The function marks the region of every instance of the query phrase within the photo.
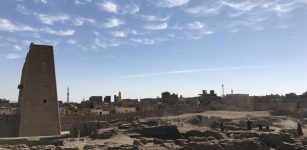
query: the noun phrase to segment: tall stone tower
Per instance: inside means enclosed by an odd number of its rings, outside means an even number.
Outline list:
[[[19,90],[19,100],[18,98],[19,108],[18,112],[19,114],[19,127],[18,136],[40,136],[59,135],[61,130],[59,117],[56,84],[55,70],[53,48],[52,46],[42,45],[38,45],[31,43],[30,48],[25,61],[22,72],[21,81],[20,85],[18,86]]]

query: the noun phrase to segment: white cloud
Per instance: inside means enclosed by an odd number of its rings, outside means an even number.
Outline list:
[[[214,32],[210,30],[195,30],[194,32],[184,31],[185,35],[186,34],[185,38],[187,39],[191,39],[196,40],[201,39],[203,36],[208,35],[212,35]]]
[[[130,4],[132,5],[127,5],[122,8],[121,10],[123,14],[134,14],[139,12],[140,11],[140,7],[139,6],[135,4]]]
[[[200,22],[196,21],[195,22],[189,23],[187,25],[189,29],[195,30],[199,30],[204,28],[205,26],[206,25]]]
[[[291,3],[284,3],[278,4],[274,4],[267,8],[268,10],[276,13],[279,17],[283,17],[283,16],[288,14],[290,12],[296,8],[296,7],[294,2],[289,2]]]
[[[112,36],[117,37],[126,37],[127,35],[127,33],[123,31],[113,31],[115,32],[111,32]]]
[[[16,45],[14,45],[15,50],[18,51],[22,51],[22,48],[20,46]]]
[[[78,17],[79,18],[74,19],[73,24],[77,26],[82,26],[84,24],[84,20],[83,19]]]
[[[235,10],[242,11],[250,11],[257,7],[260,4],[258,3],[249,1],[245,1],[240,3],[233,3],[226,1],[222,1],[221,3],[225,6],[229,6],[227,7],[231,8]]]
[[[74,0],[74,2],[76,5],[80,5],[90,3],[93,1],[91,0]]]
[[[121,45],[122,44],[118,41],[113,39],[108,39],[108,40],[101,38],[95,38],[94,42],[96,46],[104,49],[110,47],[117,47]]]
[[[151,45],[156,44],[167,41],[170,39],[163,37],[165,38],[158,37],[160,38],[131,38],[130,40],[134,42],[146,45]]]
[[[12,32],[21,31],[31,31],[35,30],[31,27],[26,25],[20,24],[15,24],[10,21],[11,20],[5,19],[1,19],[0,17],[0,30]]]
[[[21,57],[18,53],[10,53],[5,56],[7,59],[17,59]]]
[[[254,16],[255,17],[250,17],[245,20],[236,21],[232,22],[225,26],[225,28],[230,29],[239,28],[237,27],[243,26],[259,31],[263,30],[262,23],[263,22],[268,19],[268,17],[264,17]]]
[[[115,2],[109,1],[105,1],[103,2],[98,4],[99,7],[103,10],[110,13],[117,13],[118,12],[118,8],[117,4],[113,3]]]
[[[85,4],[83,3],[79,0],[74,0],[74,2],[76,5]]]
[[[59,15],[53,16],[45,14],[43,14],[35,13],[35,14],[40,21],[45,24],[51,25],[55,23],[56,22],[64,23],[66,21],[70,19],[70,16],[66,14]]]
[[[230,2],[226,1],[222,1],[221,3],[225,6],[226,6],[231,9],[235,11],[230,13],[229,12],[229,16],[233,18],[234,17],[238,17],[242,15],[247,13],[248,12],[255,10],[259,5],[260,7],[261,2],[259,1],[260,2],[247,1],[235,3]]]
[[[152,39],[144,38],[145,39],[135,38],[130,39],[135,42],[147,45],[151,45],[156,43],[156,41]]]
[[[161,22],[163,23],[149,24],[143,27],[146,29],[149,30],[163,30],[167,28],[168,27],[168,23],[166,22]]]
[[[32,13],[32,11],[28,9],[23,5],[17,4],[16,12],[17,11],[21,13],[21,14],[28,15]]]
[[[123,79],[128,78],[126,79],[135,78],[153,77],[156,76],[172,75],[181,74],[195,73],[208,72],[225,71],[248,70],[253,69],[261,69],[268,68],[268,66],[237,66],[235,67],[224,67],[217,68],[219,67],[214,68],[200,69],[194,69],[180,70],[170,71],[162,72],[146,73],[130,75],[114,77],[104,78],[105,79]]]
[[[74,18],[73,20],[73,24],[77,26],[81,26],[86,22],[93,24],[97,23],[96,22],[94,19],[90,18],[86,18],[78,16],[79,17]]]
[[[184,10],[188,13],[193,14],[200,14],[211,15],[215,15],[219,13],[219,12],[222,7],[222,6],[220,3],[219,5],[211,7],[205,6],[207,5],[203,6],[199,6],[187,8]]]
[[[48,0],[34,0],[34,2],[39,3],[47,4],[48,2]]]
[[[158,6],[163,7],[167,7],[171,8],[172,7],[176,7],[181,6],[188,3],[190,1],[188,0],[157,0],[157,2]]]
[[[96,35],[95,36],[99,37],[103,36],[97,31],[92,32]]]
[[[70,36],[74,34],[75,32],[76,31],[71,29],[65,30],[59,30],[55,31],[57,30],[53,30],[47,27],[40,29],[42,31],[50,34],[62,36]]]
[[[121,37],[119,38],[127,37],[129,35],[142,35],[145,33],[140,33],[134,29],[130,29],[128,28],[124,30],[113,31],[109,33],[114,37]]]
[[[233,28],[235,29],[230,29],[229,32],[234,33],[236,33],[240,31],[238,28]]]
[[[68,21],[70,21],[76,26],[81,26],[85,23],[96,24],[96,22],[94,19],[90,18],[81,17],[81,16],[72,17],[66,14],[56,15],[52,16],[54,15],[43,14],[32,11],[28,9],[23,5],[18,4],[16,10],[22,14],[27,15],[32,15],[39,19],[42,23],[50,25],[52,25],[57,22],[64,23]]]
[[[47,4],[49,2],[46,0],[40,0],[41,3]]]
[[[103,25],[107,28],[110,28],[117,27],[125,23],[124,21],[116,18],[110,18],[112,19],[108,19],[108,21]]]
[[[67,39],[67,43],[74,45],[77,44],[77,41],[73,39],[69,39],[68,41]]]
[[[168,21],[170,18],[170,16],[164,17],[160,17],[153,15],[140,15],[141,18],[147,21],[163,21],[161,22]]]

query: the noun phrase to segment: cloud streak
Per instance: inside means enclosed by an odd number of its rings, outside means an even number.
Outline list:
[[[169,7],[167,8],[177,7],[187,4],[189,1],[190,0],[157,0],[157,5],[160,7]]]
[[[109,28],[117,27],[125,23],[124,21],[116,18],[110,18],[112,19],[108,19],[106,23],[104,23],[104,27]]]
[[[5,19],[1,19],[0,17],[0,30],[9,31],[9,32],[24,31],[33,31],[33,28],[29,26],[21,24],[15,24],[10,21],[11,20]]]
[[[153,24],[149,24],[145,26],[144,25],[144,29],[151,30],[163,30],[167,28],[168,27],[168,23],[167,22],[163,22],[161,23]]]
[[[118,13],[118,8],[117,4],[113,3],[115,2],[109,1],[104,1],[103,3],[99,3],[98,6],[103,10],[110,13]]]
[[[10,53],[5,56],[7,59],[19,59],[21,56],[17,53]]]
[[[237,66],[235,67],[221,67],[202,69],[194,69],[180,70],[165,72],[146,73],[140,74],[129,75],[123,76],[114,77],[110,77],[102,78],[106,80],[109,79],[128,79],[141,78],[152,77],[170,75],[186,74],[193,73],[211,72],[222,71],[231,71],[242,70],[259,69],[268,68],[268,66]]]
[[[71,29],[65,30],[56,30],[58,31],[49,28],[47,27],[40,29],[41,31],[51,34],[61,36],[70,36],[74,34],[75,32],[76,31]]]
[[[66,14],[60,15],[50,16],[52,15],[43,14],[35,13],[36,17],[43,23],[48,25],[52,25],[57,22],[64,23],[70,19],[70,16]]]

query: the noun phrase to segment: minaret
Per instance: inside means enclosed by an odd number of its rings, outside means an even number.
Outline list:
[[[119,90],[118,96],[118,100],[122,100],[121,92]]]

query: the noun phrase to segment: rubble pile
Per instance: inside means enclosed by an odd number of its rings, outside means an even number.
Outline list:
[[[206,149],[211,150],[269,150],[273,149],[280,150],[307,150],[307,140],[302,135],[298,134],[299,129],[291,128],[276,128],[273,123],[275,118],[250,118],[228,119],[217,117],[206,117],[199,115],[186,118],[172,118],[168,120],[161,118],[154,118],[142,120],[134,119],[128,121],[114,122],[110,123],[104,122],[89,122],[77,123],[72,126],[70,132],[71,138],[61,138],[53,140],[43,145],[29,145],[25,144],[19,145],[1,145],[0,149],[44,149],[67,150],[77,150],[81,149],[90,150],[94,149],[109,150],[124,150],[147,149],[154,149],[165,150],[169,149],[182,150],[202,150]]]

